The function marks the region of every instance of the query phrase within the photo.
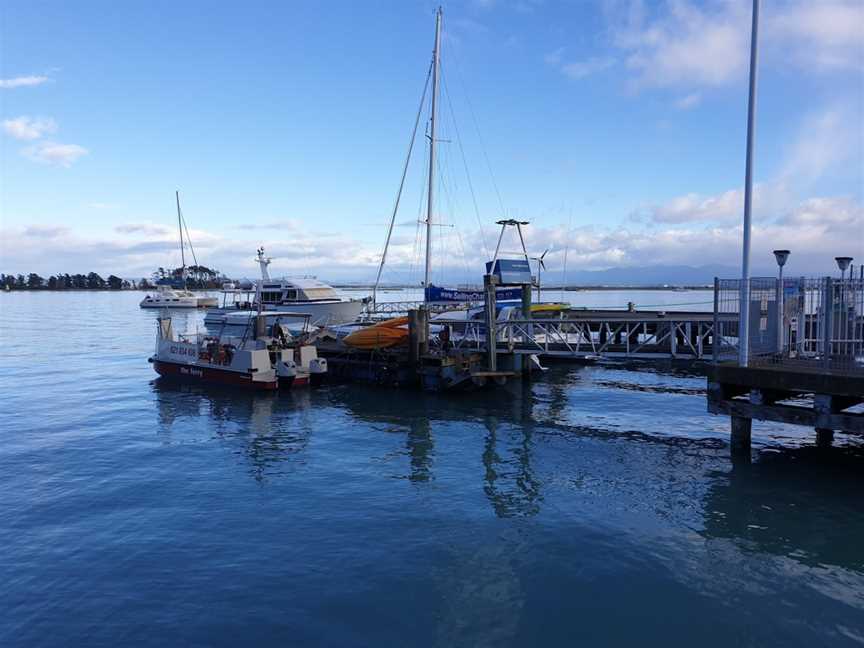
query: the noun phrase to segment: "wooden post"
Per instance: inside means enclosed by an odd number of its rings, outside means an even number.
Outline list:
[[[417,312],[417,330],[418,356],[422,356],[429,352],[429,312],[425,306],[421,306]]]
[[[531,308],[531,284],[522,284],[522,308],[523,318],[530,321],[532,319]],[[531,369],[530,362],[530,357],[527,355],[523,355],[521,369],[523,373],[530,374]],[[534,333],[533,326],[529,323],[525,326],[529,337],[533,339]]]
[[[487,363],[487,371],[496,371],[497,363],[497,345],[496,312],[495,276],[487,273],[484,277],[485,316]]]
[[[822,448],[830,448],[833,442],[834,434],[834,430],[823,428],[816,428],[816,439],[817,447]]]
[[[740,416],[731,415],[731,450],[733,454],[738,454],[749,453],[751,449],[751,441],[752,419]]]
[[[419,342],[419,331],[420,327],[418,311],[413,309],[408,311],[409,345],[409,360],[413,367],[418,364],[420,355]]]

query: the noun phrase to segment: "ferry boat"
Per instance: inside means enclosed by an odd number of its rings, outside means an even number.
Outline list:
[[[149,359],[157,373],[167,378],[196,383],[211,383],[271,391],[277,389],[320,384],[327,374],[327,360],[317,357],[317,348],[312,344],[305,343],[304,336],[295,336],[282,326],[268,327],[261,311],[248,317],[246,328],[239,335],[181,334],[175,336],[171,318],[166,315],[157,319],[158,334],[155,353]]]
[[[358,299],[342,300],[331,286],[314,278],[295,278],[271,279],[268,270],[271,259],[265,256],[263,247],[258,249],[256,260],[261,270],[261,279],[253,284],[239,287],[233,284],[223,286],[221,303],[218,308],[209,311],[205,318],[205,324],[209,329],[228,323],[230,314],[240,311],[248,311],[258,307],[259,295],[261,307],[271,312],[288,312],[308,315],[313,326],[337,325],[355,321],[360,315],[367,300]]]

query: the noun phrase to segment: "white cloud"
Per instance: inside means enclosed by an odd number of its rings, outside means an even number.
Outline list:
[[[743,208],[743,190],[734,189],[715,196],[703,196],[693,193],[674,198],[665,204],[653,207],[649,210],[651,220],[660,223],[680,223],[728,220],[741,215]]]
[[[735,82],[746,76],[749,59],[751,18],[749,2],[712,0],[701,6],[684,0],[670,0],[664,4],[650,5],[650,15],[641,2],[633,0],[626,11],[619,6],[606,14],[613,22],[613,43],[626,53],[625,63],[632,73],[630,82],[635,89],[655,87],[719,87]],[[802,69],[813,72],[840,69],[864,69],[864,3],[859,0],[792,0],[768,4],[760,15],[760,46],[763,54],[761,62],[786,67],[791,62]]]
[[[45,83],[51,80],[46,76],[23,76],[7,79],[0,79],[0,88],[6,88],[8,89],[20,87],[37,86]]]
[[[86,148],[75,144],[64,144],[48,141],[44,141],[27,148],[22,151],[25,156],[35,161],[46,164],[60,166],[68,168],[80,158],[90,153]]]
[[[739,211],[737,221],[718,226],[710,223],[695,227],[680,227],[674,224],[658,228],[638,229],[583,228],[575,230],[570,237],[568,267],[572,269],[598,269],[614,266],[688,265],[696,266],[718,264],[738,267],[740,263],[742,231]],[[799,202],[778,217],[753,220],[751,257],[755,268],[774,268],[771,250],[781,247],[793,250],[794,271],[806,274],[833,271],[833,257],[843,252],[859,259],[864,255],[864,206],[848,197],[818,197]],[[562,242],[567,238],[560,229],[533,228],[528,243],[530,249],[542,249],[554,241],[558,248],[547,257],[547,265],[553,273],[563,260]]]
[[[64,226],[55,226],[34,225],[25,227],[23,231],[24,235],[30,237],[51,239],[70,234],[69,233],[69,229]]]
[[[129,223],[115,226],[114,229],[117,233],[124,234],[142,234],[150,236],[159,236],[164,237],[172,235],[174,230],[164,225],[148,223]]]
[[[850,228],[853,232],[857,226],[858,235],[858,248],[864,246],[864,207],[855,203],[851,198],[829,198],[817,197],[806,200],[777,220],[779,224],[796,227],[818,228],[824,231],[836,228]]]
[[[651,22],[646,22],[641,12],[630,12],[630,23],[616,33],[615,43],[629,53],[625,64],[634,73],[633,84],[637,87],[668,87],[678,85],[716,86],[725,84],[735,78],[744,70],[749,51],[747,13],[743,11],[744,3],[724,3],[702,10],[683,1],[670,3],[667,10]]]
[[[701,103],[701,93],[691,93],[675,101],[674,106],[680,110],[688,110],[697,106]]]
[[[573,79],[581,79],[593,74],[607,69],[614,65],[615,59],[608,57],[594,57],[581,61],[573,62],[562,65],[561,69],[564,74]]]
[[[864,68],[864,4],[861,0],[835,1],[824,1],[818,2],[800,2],[774,14],[768,14],[766,22],[766,34],[768,38],[796,44],[792,52],[799,66],[830,69],[837,68]]]
[[[717,224],[740,220],[743,214],[744,196],[743,188],[736,188],[714,195],[706,195],[691,193],[676,197],[662,204],[645,205],[633,215],[636,220],[646,220],[653,223],[678,225],[698,223],[710,223]],[[795,201],[790,197],[787,185],[782,182],[770,182],[768,183],[755,183],[753,191],[753,202],[754,218],[773,217],[790,207]]]
[[[860,114],[852,108],[837,105],[809,115],[804,119],[786,154],[786,159],[781,173],[782,177],[801,183],[811,182],[823,176],[829,171],[837,169],[851,158],[856,158],[852,165],[857,165],[860,180],[860,171],[864,162],[862,158],[862,139],[864,132]]]
[[[2,124],[4,131],[12,137],[21,140],[33,140],[38,139],[52,133],[56,132],[57,126],[56,121],[50,118],[40,117],[21,116],[16,118],[4,120]]]
[[[740,261],[741,230],[739,209],[734,218],[718,225],[713,222],[659,222],[647,227],[575,227],[568,233],[565,225],[550,227],[531,226],[525,229],[527,248],[533,253],[552,247],[545,260],[552,276],[561,270],[566,249],[569,271],[615,267],[663,265],[738,265]],[[146,276],[159,266],[179,265],[177,242],[171,227],[146,222],[121,224],[115,228],[123,237],[78,235],[63,226],[46,223],[25,228],[7,228],[0,233],[0,250],[8,271],[41,273],[97,271],[125,276]],[[791,272],[806,274],[832,272],[834,256],[842,253],[864,259],[864,207],[852,197],[822,196],[791,203],[787,209],[773,211],[754,220],[752,251],[754,271],[773,269],[772,249],[783,247],[792,250]],[[274,256],[273,274],[312,273],[330,280],[347,279],[363,281],[373,279],[381,251],[380,243],[360,241],[349,232],[323,232],[306,228],[292,233],[268,232],[264,240],[268,255]],[[236,230],[228,236],[194,229],[192,235],[199,261],[237,278],[258,276],[252,256],[261,240],[238,238]],[[482,268],[480,233],[463,230],[464,246],[449,247],[446,259],[436,259],[435,266],[455,281],[477,281]],[[416,241],[408,236],[393,240],[385,276],[390,280],[418,280],[421,272]],[[707,197],[691,201],[703,212],[722,214],[727,204],[735,211],[736,192],[726,192],[715,198]]]

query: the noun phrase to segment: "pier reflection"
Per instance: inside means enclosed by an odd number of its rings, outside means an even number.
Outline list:
[[[228,442],[241,441],[242,453],[249,462],[251,475],[259,481],[288,462],[302,461],[302,454],[308,445],[310,427],[304,421],[312,405],[309,390],[296,390],[279,394],[258,394],[211,386],[185,385],[157,378],[152,383],[158,407],[159,433],[167,443],[179,442],[181,434],[187,433],[193,436],[201,431]],[[181,432],[176,429],[186,420],[190,424]],[[199,426],[196,420],[202,416],[207,419]]]
[[[335,387],[330,394],[332,404],[349,409],[352,417],[368,423],[389,426],[391,431],[404,429],[406,451],[409,461],[408,479],[417,484],[435,479],[436,443],[434,429],[451,423],[483,425],[486,431],[479,454],[482,469],[483,489],[497,517],[522,517],[537,514],[542,499],[539,481],[535,478],[532,463],[534,419],[533,410],[535,402],[530,381],[516,382],[502,389],[474,391],[470,393],[441,395],[408,390],[395,392],[357,385]],[[447,441],[472,445],[473,439],[450,437]]]
[[[532,467],[532,457],[534,420],[533,411],[535,401],[529,381],[524,381],[510,393],[517,398],[508,399],[511,404],[510,417],[502,421],[498,416],[488,415],[484,422],[488,432],[484,441],[483,464],[485,469],[484,491],[497,516],[502,518],[531,516],[539,512],[542,499],[539,482],[535,477]]]
[[[841,447],[825,450],[809,446],[805,447],[762,451],[754,463],[736,462],[728,473],[718,474],[705,498],[705,537],[711,539],[728,539],[744,545],[747,549],[790,558],[808,567],[832,565],[864,573],[864,554],[861,550],[860,539],[864,533],[864,504],[860,496],[864,478],[864,450],[860,447]]]

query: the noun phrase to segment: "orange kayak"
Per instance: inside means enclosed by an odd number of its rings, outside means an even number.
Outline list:
[[[382,349],[404,344],[408,338],[408,331],[405,327],[408,321],[408,317],[399,317],[368,326],[351,333],[343,339],[344,344],[351,347],[361,349]]]

